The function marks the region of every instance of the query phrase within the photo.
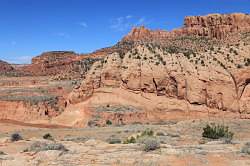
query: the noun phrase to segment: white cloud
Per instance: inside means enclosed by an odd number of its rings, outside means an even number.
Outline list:
[[[32,56],[18,56],[18,57],[7,59],[5,60],[8,62],[14,64],[30,64],[31,62]]]
[[[78,24],[84,28],[87,28],[88,26],[89,25],[85,22],[81,22]]]
[[[149,24],[149,20],[148,22],[145,17],[141,17],[137,18],[132,16],[133,15],[126,15],[128,16],[120,17],[119,17],[115,19],[111,20],[111,23],[110,28],[116,31],[118,31],[122,32],[126,31],[130,29],[134,26],[138,26],[147,25]]]
[[[129,19],[133,17],[132,15],[128,15],[127,14],[126,19]]]

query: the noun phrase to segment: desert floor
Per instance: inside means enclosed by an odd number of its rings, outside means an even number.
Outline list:
[[[58,165],[63,166],[86,165],[142,165],[140,166],[149,165],[156,166],[160,165],[165,166],[223,166],[250,166],[250,155],[240,151],[246,142],[250,142],[250,120],[225,120],[224,124],[229,126],[230,131],[234,132],[234,138],[231,144],[227,144],[222,140],[210,140],[202,138],[202,128],[209,122],[224,123],[220,120],[216,119],[202,119],[200,120],[169,121],[159,124],[138,124],[118,126],[83,128],[78,129],[72,128],[63,128],[52,126],[30,126],[26,124],[4,121],[0,123],[0,166],[33,166]],[[143,131],[150,128],[155,133],[156,137],[160,142],[160,149],[147,152],[143,150],[142,145],[138,143],[128,144],[119,143],[111,144],[111,140],[124,140],[128,137]],[[23,151],[30,147],[32,143],[37,142],[60,143],[64,145],[67,151],[57,150],[46,150],[37,152]],[[10,139],[11,134],[18,132],[23,138],[23,140],[12,142]],[[47,133],[51,134],[54,140],[46,140],[42,137]]]

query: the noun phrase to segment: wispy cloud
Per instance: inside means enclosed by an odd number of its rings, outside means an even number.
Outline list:
[[[118,31],[122,32],[126,31],[130,29],[134,26],[138,26],[147,25],[151,22],[149,21],[144,17],[135,17],[131,15],[126,15],[128,16],[119,17],[112,20],[111,19],[111,23],[110,28],[116,31]]]
[[[57,32],[59,33],[55,33],[55,37],[56,36],[64,38],[70,38],[70,35],[66,33],[62,32]]]
[[[132,15],[128,15],[127,14],[126,19],[129,19],[133,17]]]
[[[17,57],[8,59],[4,59],[8,62],[14,64],[30,64],[31,62],[32,56],[19,56]]]
[[[88,26],[89,25],[85,22],[80,22],[79,25],[84,28],[87,28]]]

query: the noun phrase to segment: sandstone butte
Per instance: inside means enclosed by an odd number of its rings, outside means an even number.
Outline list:
[[[107,119],[115,123],[135,123],[158,122],[168,119],[200,118],[214,116],[224,118],[237,118],[250,119],[250,15],[241,13],[231,14],[212,14],[205,16],[190,16],[185,18],[183,27],[171,31],[159,30],[151,30],[144,27],[136,27],[118,43],[111,47],[101,49],[89,54],[79,54],[69,51],[63,51],[47,52],[32,59],[32,64],[21,66],[12,66],[2,62],[5,65],[0,65],[0,71],[7,71],[14,70],[18,73],[16,77],[23,77],[22,74],[33,78],[45,76],[52,80],[80,80],[81,84],[76,84],[71,92],[66,92],[56,106],[61,109],[60,114],[51,107],[38,102],[39,107],[38,111],[34,111],[33,106],[26,107],[22,102],[20,112],[13,111],[10,104],[16,101],[0,101],[0,107],[5,108],[4,116],[0,116],[3,119],[21,120],[17,116],[22,116],[23,121],[34,123],[48,123],[80,127],[91,125],[104,126]]]

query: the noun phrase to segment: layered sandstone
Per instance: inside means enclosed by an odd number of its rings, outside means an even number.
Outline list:
[[[91,56],[86,54],[82,55],[77,54],[71,51],[53,51],[51,52],[46,52],[32,59],[32,64],[21,67],[20,68],[21,71],[24,71],[29,73],[34,76],[50,76],[54,79],[59,79],[57,80],[66,79],[73,79],[82,78],[86,72],[92,64],[94,61],[98,60],[99,56]]]
[[[139,118],[141,122],[146,121],[158,121],[154,117],[170,119],[172,118],[170,111],[174,113],[175,118],[191,115],[198,117],[211,114],[216,114],[223,117],[223,113],[239,118],[250,118],[249,93],[249,64],[244,62],[249,58],[250,45],[245,43],[235,46],[228,47],[225,45],[201,52],[175,52],[158,45],[143,44],[135,46],[123,56],[118,53],[114,53],[107,56],[101,61],[95,62],[87,74],[81,85],[75,88],[73,92],[69,95],[69,104],[85,103],[85,107],[90,108],[95,112],[94,106],[111,104],[118,105],[130,105],[145,111]],[[137,113],[119,113],[119,117],[122,117],[123,121],[129,122],[133,121],[133,117],[137,117]],[[102,113],[101,119],[109,118],[116,122],[118,118],[118,114],[114,113]],[[138,99],[134,98],[131,93],[127,93],[127,97],[121,94],[125,94],[124,90],[136,94]],[[157,117],[157,112],[161,114],[161,117]],[[148,99],[142,102],[143,98]],[[129,114],[129,119],[126,114]],[[188,115],[186,111],[190,112]]]
[[[185,18],[183,27],[172,31],[156,30],[149,30],[144,27],[134,28],[132,30],[128,35],[123,38],[123,41],[151,41],[168,40],[175,37],[187,35],[193,35],[212,38],[220,39],[224,39],[234,33],[246,32],[250,31],[250,15],[241,13],[235,13],[231,14],[212,14],[205,16],[190,16]]]
[[[78,55],[73,52],[47,52],[33,59],[32,64],[24,67],[25,70],[30,72],[35,75],[47,75],[55,77],[59,80],[63,78],[70,79],[82,79],[82,84],[76,84],[73,90],[68,96],[67,100],[64,104],[66,108],[64,112],[53,122],[60,123],[64,123],[65,118],[70,125],[81,126],[85,126],[95,117],[99,117],[96,124],[101,125],[105,124],[105,120],[110,119],[116,123],[132,123],[138,120],[141,122],[147,122],[170,119],[180,117],[201,117],[213,115],[220,116],[227,116],[236,118],[250,118],[250,92],[249,88],[250,80],[249,68],[250,64],[250,32],[249,15],[235,13],[226,15],[215,14],[204,16],[194,16],[185,18],[184,27],[174,30],[170,32],[162,30],[150,30],[144,27],[135,28],[119,42],[114,46],[98,50],[92,54]],[[115,112],[105,111],[106,109],[101,113],[97,113],[98,108],[109,107],[110,104],[119,107],[129,106],[142,111],[126,112]]]

